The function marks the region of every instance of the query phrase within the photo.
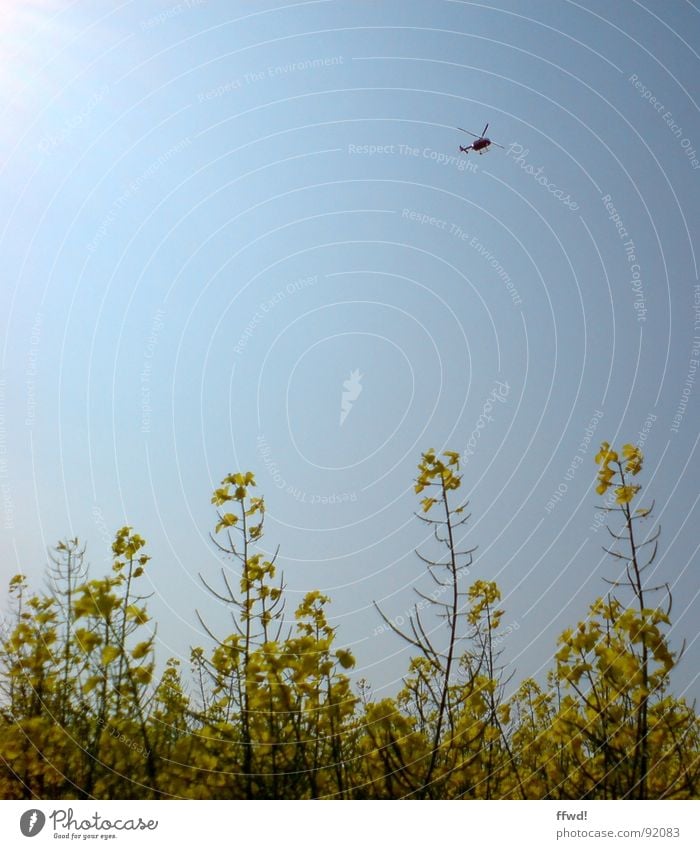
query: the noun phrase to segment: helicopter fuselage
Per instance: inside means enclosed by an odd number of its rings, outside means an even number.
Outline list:
[[[474,150],[476,152],[482,153],[487,150],[491,143],[490,139],[484,137],[480,137],[467,147],[460,146],[460,151],[467,154],[470,150]]]
[[[466,154],[471,150],[481,153],[485,152],[492,144],[496,144],[497,147],[503,148],[503,146],[497,143],[493,143],[486,135],[489,125],[487,122],[480,136],[459,126],[457,129],[473,137],[474,141],[467,146],[459,146],[460,151]]]

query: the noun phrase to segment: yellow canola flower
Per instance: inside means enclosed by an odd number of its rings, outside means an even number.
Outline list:
[[[611,462],[618,462],[618,455],[616,451],[611,450],[608,442],[605,441],[601,443],[601,448],[599,452],[594,458],[596,463],[600,465],[606,465]]]
[[[615,490],[616,496],[616,503],[621,504],[627,504],[633,499],[640,487],[636,486],[620,486]]]
[[[210,502],[216,505],[220,505],[231,499],[230,498],[228,487],[222,487],[215,490]]]
[[[101,659],[104,666],[109,664],[118,657],[120,652],[118,647],[113,646],[105,646],[102,651]]]
[[[446,451],[442,454],[448,458],[448,464],[452,466],[452,465],[456,465],[459,470],[459,460],[460,456],[458,452],[452,451]]]
[[[606,455],[610,447],[609,442],[605,441],[601,443],[601,447],[599,453],[595,456],[594,460],[597,464],[601,464],[605,455]]]
[[[623,456],[628,460],[632,459],[636,459],[643,460],[643,455],[639,447],[635,445],[627,443],[623,447]]]
[[[345,669],[352,668],[355,664],[355,660],[352,654],[349,650],[341,650],[336,651],[336,657],[341,666]]]
[[[151,647],[151,640],[147,640],[142,642],[135,646],[131,653],[133,659],[138,660],[145,656],[149,651]]]
[[[605,466],[599,470],[597,478],[598,478],[598,485],[595,489],[599,495],[603,495],[610,486],[615,475],[615,471]]]
[[[626,471],[631,474],[634,475],[638,474],[642,467],[643,459],[643,455],[639,448],[631,444],[625,444],[623,447],[623,454],[626,460]]]

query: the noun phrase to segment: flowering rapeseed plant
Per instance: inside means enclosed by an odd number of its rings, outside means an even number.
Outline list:
[[[595,457],[595,462],[600,465],[597,477],[598,483],[596,490],[599,495],[605,494],[609,487],[615,486],[616,503],[622,505],[630,503],[641,487],[637,485],[628,485],[625,475],[635,476],[641,471],[643,463],[643,455],[639,447],[631,444],[625,444],[622,450],[623,460],[621,461],[617,452],[611,449],[609,442],[603,441],[599,453]]]

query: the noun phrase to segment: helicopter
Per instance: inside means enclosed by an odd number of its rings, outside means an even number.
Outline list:
[[[474,137],[475,141],[467,146],[460,146],[459,148],[461,152],[468,154],[469,150],[473,150],[476,152],[483,153],[492,144],[504,149],[502,145],[491,141],[486,135],[489,123],[487,122],[482,133],[478,135],[458,127],[457,129]]]

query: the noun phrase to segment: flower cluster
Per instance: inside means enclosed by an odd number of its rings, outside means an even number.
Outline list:
[[[621,505],[630,503],[641,487],[637,485],[630,485],[625,482],[625,474],[635,476],[642,470],[643,456],[639,448],[631,444],[625,444],[622,450],[623,458],[621,462],[617,452],[611,449],[609,442],[603,442],[599,452],[595,457],[595,462],[600,466],[597,477],[598,483],[596,490],[599,495],[605,494],[609,487],[616,483],[615,478],[619,476],[615,490],[616,502]],[[612,463],[618,468],[610,468]]]
[[[459,453],[452,451],[445,451],[442,456],[448,458],[446,463],[439,459],[435,451],[431,449],[427,452],[423,453],[421,461],[418,467],[419,473],[414,486],[414,491],[419,494],[427,487],[433,485],[441,485],[444,491],[458,489],[461,483],[461,476],[455,473],[459,470]],[[438,499],[427,497],[422,500],[423,512],[427,512]]]

